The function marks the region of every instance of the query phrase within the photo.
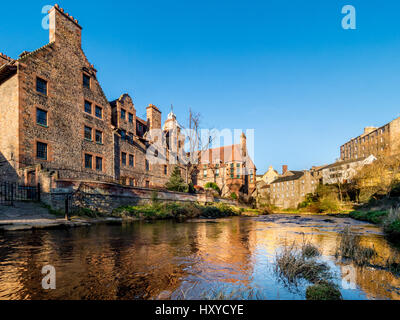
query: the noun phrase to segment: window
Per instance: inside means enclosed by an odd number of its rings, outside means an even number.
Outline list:
[[[164,175],[167,175],[168,169],[167,165],[164,165]]]
[[[145,160],[145,167],[146,171],[149,171],[150,170],[149,161],[147,160]]]
[[[102,108],[98,106],[96,106],[95,109],[95,116],[98,118],[102,119]]]
[[[130,167],[134,167],[134,156],[133,155],[129,155],[129,165]]]
[[[133,133],[129,132],[128,132],[127,136],[128,134],[128,139],[126,139],[130,142],[129,143],[133,144]]]
[[[88,74],[83,74],[83,87],[91,89],[90,88],[90,76],[86,75]]]
[[[131,177],[129,180],[129,184],[130,186],[134,186],[134,181]]]
[[[37,124],[44,125],[42,126],[47,126],[47,111],[41,109],[37,109],[36,112],[36,118]]]
[[[100,157],[96,157],[96,170],[98,171],[102,171],[102,158]]]
[[[133,123],[133,114],[131,113],[130,112],[128,116],[129,118],[129,122],[132,123]]]
[[[217,168],[215,172],[215,176],[218,177],[219,177],[219,168]]]
[[[124,152],[122,152],[121,157],[121,161],[122,165],[126,166],[126,158],[127,154]]]
[[[126,130],[121,130],[121,140],[126,140]]]
[[[103,143],[102,136],[102,132],[98,130],[96,130],[95,133],[95,139],[96,143],[102,144]]]
[[[85,154],[85,168],[88,169],[92,169],[92,155],[88,154]]]
[[[92,104],[90,102],[86,101],[85,100],[84,110],[85,112],[91,114],[92,112]]]
[[[47,160],[47,143],[37,142],[37,150],[36,155],[38,159]]]
[[[44,80],[40,78],[37,78],[36,81],[36,88],[37,92],[42,93],[42,94],[47,95],[47,81]]]
[[[203,172],[203,177],[206,178],[207,176],[207,169],[204,169]]]
[[[91,128],[87,126],[85,126],[84,129],[84,137],[86,140],[90,140],[91,142],[92,138],[92,128]]]
[[[150,183],[147,179],[145,183],[146,188],[149,188],[150,187]]]
[[[121,119],[125,120],[126,118],[126,111],[123,109],[121,109]]]

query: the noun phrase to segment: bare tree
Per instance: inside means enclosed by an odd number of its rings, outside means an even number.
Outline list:
[[[181,162],[184,165],[186,173],[185,182],[188,183],[192,182],[192,176],[199,164],[199,160],[206,150],[209,149],[212,143],[213,139],[211,135],[208,137],[207,141],[203,141],[200,131],[200,127],[201,117],[200,113],[193,112],[190,108],[189,110],[188,125],[185,131],[186,149],[184,153],[184,156]]]

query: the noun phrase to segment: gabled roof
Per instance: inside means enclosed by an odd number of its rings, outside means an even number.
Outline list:
[[[9,62],[0,67],[0,83],[4,82],[6,80],[11,76],[15,74],[17,70],[17,62],[23,62],[26,58],[31,56],[53,45],[54,43],[55,42],[51,42],[34,51],[30,52],[24,51],[24,54],[20,54],[22,55],[16,60],[9,58]]]
[[[272,184],[289,181],[292,181],[297,180],[304,176],[304,171],[291,171],[293,170],[289,171],[283,176],[278,177],[277,179],[270,183]]]
[[[347,164],[358,162],[361,162],[371,157],[371,156],[375,158],[373,155],[370,155],[370,156],[358,158],[359,159],[354,159],[343,161],[339,161],[329,165],[326,166],[322,169],[327,169],[336,167],[341,166]]]
[[[221,162],[221,163],[234,162],[245,162],[247,167],[255,167],[255,166],[251,158],[247,155],[243,156],[241,152],[241,144],[236,144],[232,145],[215,148],[208,149],[204,151],[199,151],[199,155],[201,163],[206,163],[215,164]]]

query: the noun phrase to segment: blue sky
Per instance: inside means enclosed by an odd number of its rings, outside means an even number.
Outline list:
[[[271,165],[280,170],[281,164],[288,164],[290,169],[299,170],[334,161],[339,155],[339,146],[362,131],[364,126],[382,125],[400,115],[400,1],[360,1],[356,0],[228,1],[223,0],[183,1],[59,1],[60,6],[76,18],[83,27],[83,47],[90,61],[98,70],[98,77],[109,100],[117,98],[121,93],[128,92],[133,97],[139,117],[144,115],[146,105],[153,103],[161,109],[165,119],[172,103],[179,119],[184,125],[189,107],[201,113],[203,127],[255,129],[255,163],[260,174]],[[47,1],[27,1],[25,4],[2,3],[2,12],[10,12],[0,21],[0,51],[15,58],[24,50],[33,50],[48,42],[48,31],[41,28],[42,6],[53,3]],[[357,30],[341,29],[341,9],[346,3],[356,7]]]

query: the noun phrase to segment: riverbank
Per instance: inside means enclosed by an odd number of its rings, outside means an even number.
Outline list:
[[[386,210],[366,210],[354,211],[349,214],[351,218],[362,221],[366,221],[380,226],[382,227],[385,234],[391,241],[396,243],[400,243],[400,208],[395,209],[393,208]]]
[[[143,220],[162,220],[167,219],[184,220],[196,218],[219,218],[242,215],[247,209],[231,206],[226,204],[220,203],[204,205],[190,202],[186,203],[179,203],[175,202],[169,203],[156,201],[150,204],[135,206],[125,206],[115,209],[112,213],[112,217],[129,218],[135,218]]]
[[[36,202],[19,202],[12,206],[2,206],[0,218],[0,231],[17,231],[37,229],[61,229],[90,226],[98,223],[112,224],[142,220],[169,220],[183,221],[191,219],[203,218],[212,219],[236,216],[258,216],[264,213],[263,211],[247,208],[242,208],[220,203],[214,203],[205,205],[189,202],[184,203],[155,201],[151,204],[136,206],[126,206],[115,209],[109,216],[95,211],[83,208],[75,212],[66,221],[64,212],[55,210],[46,205]]]

